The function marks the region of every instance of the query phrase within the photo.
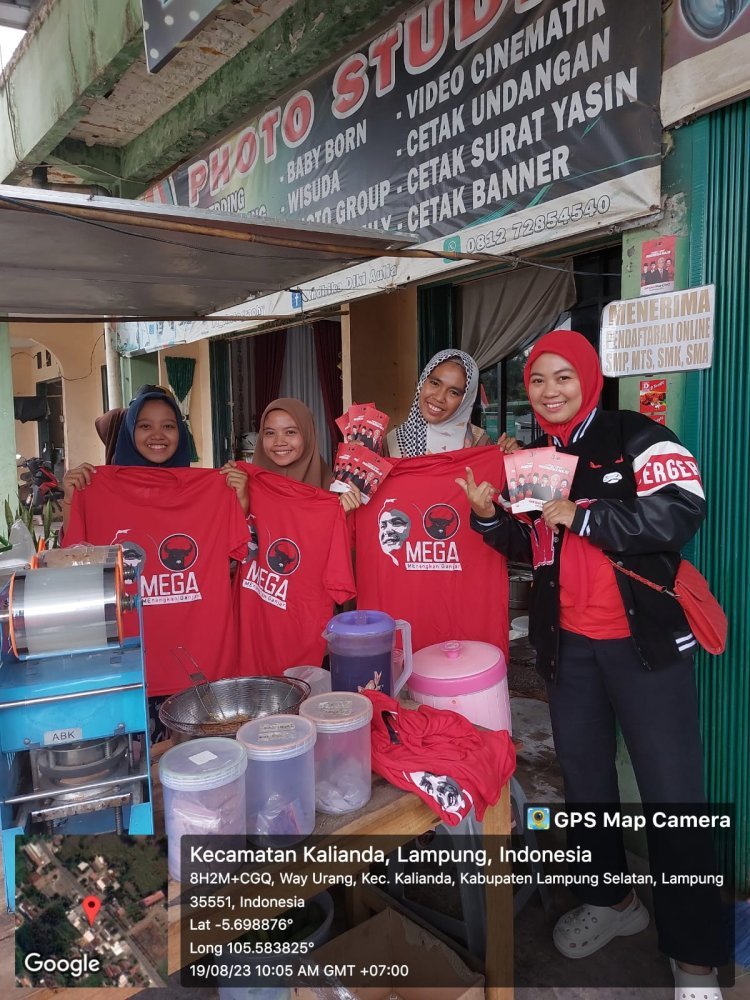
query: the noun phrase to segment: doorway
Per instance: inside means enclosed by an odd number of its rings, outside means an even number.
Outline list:
[[[61,480],[64,469],[65,450],[64,445],[64,417],[62,387],[62,378],[56,378],[51,380],[38,382],[36,386],[36,396],[46,399],[47,409],[47,416],[38,422],[39,457],[45,461],[49,461],[54,472]]]

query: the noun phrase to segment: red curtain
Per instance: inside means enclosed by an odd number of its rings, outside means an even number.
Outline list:
[[[339,323],[324,320],[315,323],[313,328],[318,372],[331,444],[331,455],[334,456],[340,439],[339,431],[335,423],[336,418],[341,415],[343,408],[343,401],[341,371],[339,367],[341,351],[341,328]]]
[[[256,429],[260,431],[259,421],[262,414],[268,404],[278,397],[282,375],[286,343],[286,330],[259,335],[253,338],[254,344],[254,370],[256,413],[255,417]]]

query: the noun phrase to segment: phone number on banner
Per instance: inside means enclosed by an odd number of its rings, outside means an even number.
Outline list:
[[[496,227],[465,239],[465,253],[476,253],[502,246],[508,242],[527,238],[533,234],[552,230],[579,222],[584,218],[607,214],[611,206],[611,198],[604,194],[595,199],[593,198],[544,213],[515,221],[507,227]]]

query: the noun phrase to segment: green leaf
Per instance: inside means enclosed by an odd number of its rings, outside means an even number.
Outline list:
[[[8,499],[6,499],[4,504],[5,518],[7,526],[8,532],[10,532],[12,525],[14,521],[13,513]]]
[[[43,515],[43,537],[46,542],[50,535],[53,510],[52,504],[49,500],[44,504]]]

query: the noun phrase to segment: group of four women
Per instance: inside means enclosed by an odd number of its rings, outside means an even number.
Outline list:
[[[555,330],[535,343],[525,366],[524,382],[535,417],[544,434],[537,443],[579,456],[568,499],[549,499],[536,519],[512,517],[496,483],[474,481],[468,451],[466,476],[458,481],[472,509],[472,527],[501,553],[534,566],[529,636],[537,651],[537,668],[546,680],[556,752],[563,776],[567,806],[619,804],[616,758],[616,723],[621,727],[644,803],[704,803],[702,752],[693,664],[696,642],[677,603],[617,571],[629,568],[658,584],[672,585],[682,549],[705,516],[705,502],[698,474],[663,478],[664,458],[689,455],[670,430],[634,412],[602,410],[600,401],[603,379],[596,351],[580,333]],[[478,367],[468,354],[450,349],[437,354],[422,371],[408,416],[387,438],[387,451],[394,459],[459,450],[490,443],[486,434],[470,422],[478,387]],[[685,892],[655,880],[653,894],[660,948],[671,958],[678,1000],[721,997],[713,968],[724,960],[718,891],[710,886]],[[623,895],[622,882],[598,878],[576,887],[582,904],[557,921],[553,942],[569,958],[585,958],[616,937],[638,933],[649,924],[649,913],[632,890]],[[187,434],[177,405],[169,392],[149,387],[131,403],[116,434],[108,427],[113,463],[159,467],[189,465]],[[267,407],[261,418],[254,463],[300,482],[328,489],[333,475],[319,453],[312,414],[299,400],[277,399]],[[611,828],[588,837],[572,831],[571,846],[591,846],[595,856],[587,871],[610,875],[627,871],[621,829]],[[662,869],[680,848],[678,840],[653,829],[648,831],[652,870]],[[95,469],[86,463],[65,474],[65,511],[76,489],[85,488]],[[248,508],[247,476],[230,461],[222,471],[246,513]],[[346,511],[359,507],[360,496],[356,488],[340,496]],[[708,869],[712,865],[710,843],[697,863]],[[518,445],[503,435],[498,445],[509,452]]]

